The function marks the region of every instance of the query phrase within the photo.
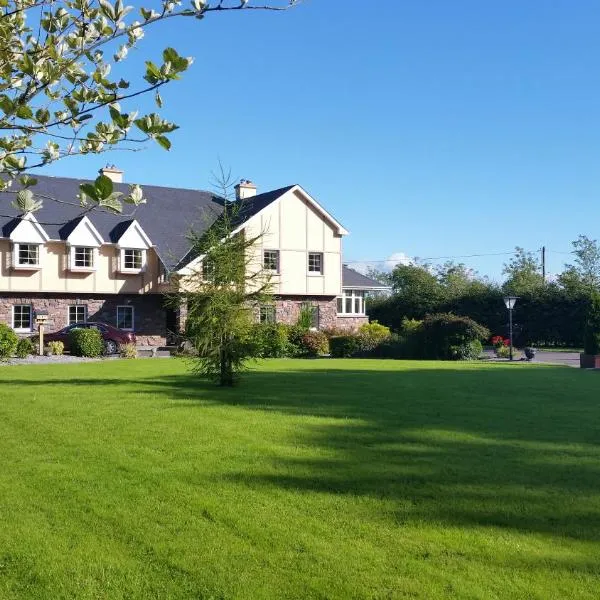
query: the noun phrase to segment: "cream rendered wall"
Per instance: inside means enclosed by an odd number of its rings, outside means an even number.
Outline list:
[[[0,291],[25,292],[114,294],[119,293],[159,293],[159,280],[161,271],[160,262],[153,248],[146,252],[147,264],[145,271],[139,274],[123,274],[118,271],[119,250],[113,245],[104,245],[100,247],[97,256],[96,270],[89,273],[79,273],[68,270],[68,246],[63,242],[50,241],[40,247],[40,259],[41,269],[32,271],[18,270],[12,268],[12,242],[2,239],[0,243]]]
[[[272,293],[283,295],[320,295],[333,296],[341,294],[342,242],[342,236],[337,233],[335,228],[305,199],[300,190],[290,190],[282,198],[266,208],[250,220],[246,226],[247,235],[257,235],[262,232],[263,236],[259,241],[253,257],[253,264],[261,264],[263,250],[280,250],[280,274],[272,277]],[[324,260],[324,271],[322,276],[308,274],[308,252],[322,252]]]

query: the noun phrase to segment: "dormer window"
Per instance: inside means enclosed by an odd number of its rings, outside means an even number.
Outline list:
[[[127,269],[138,270],[142,269],[143,265],[143,250],[137,249],[124,249],[124,268]]]
[[[96,263],[95,259],[96,249],[92,247],[80,246],[74,246],[70,248],[71,270],[77,270],[88,271],[95,270]]]
[[[152,243],[137,221],[133,220],[129,224],[118,239],[119,257],[119,272],[127,274],[135,274],[145,271],[148,257],[147,251],[152,247]]]
[[[97,267],[99,247],[104,243],[103,238],[88,217],[85,216],[74,222],[72,229],[66,240],[68,252],[68,267],[70,271],[76,272],[89,273],[95,271]]]
[[[123,248],[121,251],[121,266],[120,270],[123,272],[138,273],[144,270],[146,261],[146,251],[142,249],[128,248]]]
[[[10,233],[10,239],[12,243],[12,266],[15,269],[28,270],[37,270],[41,268],[41,264],[42,252],[41,248],[49,239],[43,228],[39,224],[33,214],[29,213],[15,220],[17,223]]]
[[[15,246],[15,267],[35,268],[39,268],[40,264],[39,258],[40,256],[40,244],[22,243],[17,243]]]

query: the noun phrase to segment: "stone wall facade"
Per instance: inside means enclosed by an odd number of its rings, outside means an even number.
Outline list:
[[[278,297],[275,299],[276,321],[280,323],[289,324],[296,324],[303,304],[308,303],[319,308],[319,329],[341,329],[349,332],[357,330],[363,323],[368,323],[368,316],[338,316],[337,311],[337,297],[307,296],[287,297]]]
[[[369,322],[368,316],[337,316],[337,297],[309,296],[280,296],[274,298],[276,322],[291,325],[297,324],[303,303],[308,303],[319,308],[318,329],[337,329],[350,332],[355,331],[362,325]],[[185,329],[185,322],[188,314],[187,303],[183,300],[177,312],[177,329],[182,333]],[[255,319],[259,320],[259,313],[258,308],[255,313]]]
[[[69,306],[76,305],[87,305],[87,320],[101,322],[116,326],[117,312],[117,306],[134,306],[134,331],[136,335],[138,345],[146,345],[157,346],[165,344],[167,335],[166,318],[166,312],[163,296],[158,294],[140,295],[136,294],[102,295],[80,295],[44,294],[0,293],[0,321],[12,327],[12,316],[13,306],[18,304],[31,305],[33,311],[40,310],[48,310],[48,317],[45,327],[46,331],[51,332],[59,330],[68,325]],[[37,331],[37,326],[33,322],[31,332]]]

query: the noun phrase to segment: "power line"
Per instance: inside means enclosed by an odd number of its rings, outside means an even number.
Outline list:
[[[496,256],[505,256],[518,254],[517,250],[509,252],[487,253],[482,253],[463,255],[453,255],[430,257],[424,257],[416,256],[414,257],[406,256],[406,259],[412,260],[417,259],[420,261],[457,259],[462,258],[472,258]],[[344,261],[345,264],[373,264],[389,262],[400,262],[402,261],[389,257],[381,259],[355,260],[353,261]],[[544,248],[546,253],[569,255],[573,255],[573,251],[566,252],[550,250],[546,247],[536,250],[540,253]]]
[[[431,257],[405,257],[408,258],[417,258],[422,261],[427,260],[458,259],[456,258],[469,258],[493,256],[504,256],[517,254],[516,250],[511,252],[486,253],[463,255],[454,255]],[[398,262],[394,259],[389,257],[382,259],[359,260],[351,261],[343,261],[347,264],[367,263]]]

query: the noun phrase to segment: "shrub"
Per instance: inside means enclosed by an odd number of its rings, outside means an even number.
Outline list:
[[[478,340],[474,340],[464,344],[450,347],[451,358],[454,360],[478,360],[483,351],[482,343]]]
[[[510,350],[509,346],[502,345],[502,346],[497,347],[495,351],[497,357],[500,358],[509,358],[510,356]]]
[[[376,321],[364,324],[359,328],[358,337],[359,344],[361,352],[367,352],[371,351],[386,339],[390,337],[391,333],[389,328],[380,324]]]
[[[6,359],[13,356],[19,342],[19,339],[17,335],[9,326],[0,323],[0,359]]]
[[[506,346],[509,346],[511,340],[503,338],[503,336],[498,335],[491,337],[491,343],[494,348],[498,348]]]
[[[50,355],[61,356],[64,352],[64,344],[62,341],[56,340],[58,341],[52,341],[48,343],[47,347]]]
[[[320,331],[305,331],[301,338],[301,349],[303,353],[312,356],[316,356],[329,353],[329,342],[326,335]]]
[[[138,356],[137,346],[133,343],[126,343],[120,345],[119,351],[121,358],[128,359],[136,359]]]
[[[585,354],[594,355],[600,354],[600,294],[596,292],[591,295],[589,303],[584,333],[584,350]]]
[[[104,343],[101,334],[97,329],[80,328],[76,328],[71,330],[69,335],[70,341],[71,354],[75,356],[90,357],[96,357],[101,356],[104,352]]]
[[[396,334],[392,334],[369,353],[369,356],[376,358],[402,359],[417,358],[417,353],[413,345],[414,336],[403,336]]]
[[[423,321],[422,320],[403,318],[401,328],[401,333],[406,336],[415,334],[415,333],[419,332],[422,328]]]
[[[489,330],[468,317],[457,316],[449,313],[441,313],[427,316],[423,321],[422,328],[418,335],[422,341],[425,358],[448,360],[456,359],[456,347],[460,347],[476,340],[487,340],[490,335]]]
[[[330,341],[334,337],[341,337],[349,335],[348,330],[336,327],[328,327],[330,328],[325,328],[321,330],[327,337]]]
[[[15,354],[17,358],[23,359],[30,355],[35,354],[36,349],[32,340],[28,338],[23,338],[18,341],[15,351]]]
[[[357,335],[339,335],[341,336],[332,337],[329,341],[331,356],[337,358],[347,358],[353,356],[360,348],[360,342]]]
[[[297,324],[300,328],[306,331],[310,329],[313,325],[313,307],[307,304],[303,304],[300,309]]]
[[[290,345],[288,337],[289,328],[282,324],[255,324],[252,329],[252,342],[255,347],[256,357],[263,358],[277,358],[289,356],[290,352]]]
[[[302,341],[303,336],[308,332],[299,325],[293,325],[291,326],[285,326],[286,328],[288,339],[288,350],[289,356],[301,356],[304,352]]]

